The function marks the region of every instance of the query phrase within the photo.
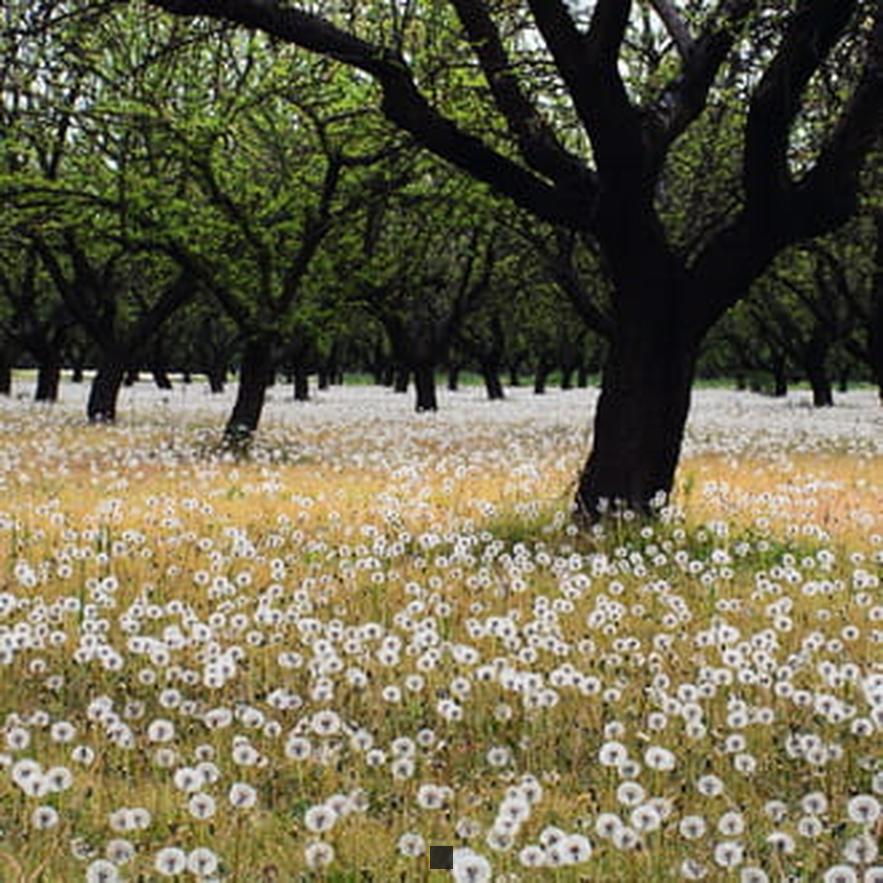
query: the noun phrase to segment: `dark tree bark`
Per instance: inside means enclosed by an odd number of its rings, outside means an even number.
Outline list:
[[[309,372],[306,366],[299,364],[294,367],[293,386],[293,396],[295,401],[309,401]]]
[[[745,391],[748,387],[747,380],[745,374],[741,372],[737,372],[735,376],[735,387],[737,391]]]
[[[573,382],[574,370],[572,366],[568,365],[563,367],[562,365],[560,377],[560,388],[565,391],[571,390],[573,387]]]
[[[93,379],[87,404],[87,418],[92,424],[101,422],[110,423],[116,420],[118,394],[124,380],[126,369],[124,362],[118,359],[108,359],[100,366]]]
[[[505,393],[500,377],[499,364],[494,362],[483,362],[481,366],[481,373],[484,381],[487,394],[489,400],[501,400],[505,398]]]
[[[774,358],[771,367],[773,378],[773,397],[786,397],[788,393],[787,360],[784,357],[780,356]]]
[[[826,366],[826,361],[828,350],[828,343],[820,336],[815,336],[806,347],[805,356],[805,370],[811,387],[814,407],[829,407],[834,405],[831,381]]]
[[[874,215],[876,234],[875,261],[875,271],[871,296],[869,340],[869,346],[873,376],[878,389],[879,402],[883,406],[883,209],[877,209]]]
[[[410,369],[402,365],[397,365],[394,370],[393,390],[397,393],[407,393],[410,377]]]
[[[0,350],[0,395],[10,396],[12,391],[12,364],[5,350]]]
[[[589,367],[586,361],[584,360],[580,362],[577,371],[577,387],[581,389],[587,388],[590,374]]]
[[[123,380],[123,386],[130,387],[139,382],[140,378],[140,370],[136,367],[130,367],[125,372]]]
[[[509,380],[509,387],[520,387],[520,376],[519,372],[520,366],[520,361],[514,360],[509,362],[508,366]]]
[[[695,365],[695,351],[691,341],[676,327],[659,327],[651,323],[637,323],[623,329],[612,345],[603,371],[602,386],[595,419],[592,451],[579,480],[577,504],[581,517],[592,520],[616,500],[639,512],[650,514],[652,500],[657,493],[667,494],[672,486],[688,412]]]
[[[533,390],[534,394],[544,394],[546,390],[546,386],[551,366],[550,362],[544,358],[540,358],[535,368]]]
[[[437,411],[438,407],[436,393],[436,387],[434,366],[430,364],[419,364],[414,369],[414,375],[416,394],[416,412]]]
[[[84,380],[84,367],[82,362],[76,362],[72,367],[71,382],[78,384],[82,383]]]
[[[839,373],[838,382],[838,390],[843,393],[849,392],[850,370],[848,366],[844,366]]]
[[[229,443],[240,444],[247,442],[258,428],[265,400],[272,364],[271,346],[268,340],[261,338],[254,338],[244,345],[240,362],[238,387],[235,403],[225,428],[225,438]]]
[[[38,360],[37,381],[35,395],[35,401],[42,402],[57,402],[61,375],[61,364],[60,353],[46,353]]]
[[[209,383],[210,393],[217,394],[223,393],[227,382],[228,368],[226,356],[216,352],[206,370],[207,378]]]
[[[447,389],[452,392],[459,390],[459,380],[460,368],[459,364],[452,363],[448,365],[447,374]]]

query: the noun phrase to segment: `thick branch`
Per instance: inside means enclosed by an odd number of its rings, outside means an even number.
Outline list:
[[[753,94],[746,126],[743,182],[748,205],[754,216],[775,224],[774,216],[792,186],[787,157],[789,133],[801,106],[806,85],[822,63],[850,20],[855,10],[857,0],[801,0],[787,27],[781,45]]]
[[[454,6],[484,73],[496,105],[504,116],[526,162],[541,174],[560,184],[588,176],[590,172],[581,161],[562,146],[551,129],[524,94],[514,73],[497,29],[488,11],[487,4],[478,0],[451,0]]]
[[[420,144],[540,217],[570,226],[582,226],[585,222],[586,195],[569,188],[553,188],[522,166],[496,152],[480,139],[464,131],[430,105],[415,83],[410,69],[401,55],[371,44],[340,29],[318,16],[295,9],[278,7],[272,0],[152,0],[157,6],[177,15],[210,17],[227,20],[334,59],[364,71],[377,79],[383,92],[382,111],[390,121],[409,132]]]
[[[658,98],[645,112],[646,137],[650,154],[649,165],[655,174],[661,169],[668,148],[698,117],[705,107],[711,87],[717,74],[728,55],[749,13],[755,9],[757,0],[722,0],[717,10],[709,18],[709,22],[703,32],[695,41],[679,75],[668,83]]]

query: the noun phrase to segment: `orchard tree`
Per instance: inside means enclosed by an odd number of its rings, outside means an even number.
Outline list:
[[[646,0],[659,16],[657,27],[641,27],[640,4],[627,0],[569,3],[564,0],[524,0],[503,5],[482,0],[387,3],[318,2],[305,5],[274,0],[152,0],[154,5],[177,15],[221,19],[323,55],[370,76],[379,85],[381,111],[426,148],[513,201],[540,220],[585,233],[596,241],[613,286],[613,331],[594,423],[593,447],[578,484],[576,502],[583,518],[590,520],[613,498],[646,512],[657,493],[671,490],[686,420],[699,343],[721,314],[747,294],[753,282],[785,247],[838,227],[854,212],[858,175],[883,121],[883,8],[878,0],[718,0],[688,6],[675,0]],[[747,114],[731,153],[735,160],[734,201],[723,204],[688,251],[667,228],[661,206],[668,165],[709,113],[729,114],[734,101],[726,86],[738,80],[748,98]],[[819,121],[806,114],[806,87],[846,43],[858,61],[839,81],[837,115]],[[452,92],[452,79],[469,64],[484,76],[482,112]],[[627,66],[626,53],[637,27],[659,56],[656,66]],[[819,126],[818,148],[797,164],[792,152],[805,128]],[[754,46],[750,31],[762,25],[769,38]],[[356,14],[367,5],[373,16]]]

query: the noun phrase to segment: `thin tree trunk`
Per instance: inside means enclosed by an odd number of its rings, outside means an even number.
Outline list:
[[[35,394],[35,401],[44,402],[55,402],[58,398],[59,386],[61,375],[61,367],[59,358],[53,353],[40,360],[38,364],[37,382]]]
[[[834,403],[831,382],[824,363],[824,358],[818,358],[817,354],[810,357],[806,366],[807,378],[811,387],[814,407],[831,407]]]
[[[211,393],[215,394],[219,394],[224,392],[227,379],[227,366],[226,359],[221,356],[216,356],[209,365],[206,372]]]
[[[787,396],[788,390],[788,384],[786,362],[785,358],[777,358],[772,365],[772,369],[774,384],[773,397],[783,397]]]
[[[94,424],[98,422],[109,423],[115,422],[118,396],[126,371],[124,364],[116,359],[108,359],[99,368],[93,379],[87,404],[87,419]]]
[[[131,367],[125,371],[124,377],[122,382],[124,386],[131,387],[139,381],[140,377],[140,370],[136,367]]]
[[[224,437],[229,443],[240,444],[248,441],[258,427],[264,403],[272,366],[271,347],[266,340],[256,339],[249,342],[244,346],[240,363],[238,388],[234,406],[225,428]]]
[[[72,368],[71,382],[78,384],[84,382],[84,368],[82,362],[80,361],[75,363]]]
[[[695,368],[695,348],[683,338],[684,332],[673,317],[668,321],[650,321],[639,319],[621,330],[619,339],[612,344],[603,370],[601,392],[595,416],[592,451],[580,477],[576,499],[579,521],[595,521],[606,508],[621,505],[645,514],[652,512],[652,500],[660,492],[667,495],[671,492],[690,402],[691,387]]]
[[[508,366],[509,380],[509,385],[512,387],[516,387],[520,386],[519,365],[517,362],[510,362]]]
[[[459,386],[459,382],[460,366],[452,363],[448,366],[447,375],[447,387],[449,391],[454,392],[458,390]]]
[[[541,359],[537,365],[534,377],[534,383],[533,390],[534,394],[544,394],[546,390],[546,385],[549,372],[549,364]]]
[[[587,388],[590,374],[588,364],[584,361],[578,366],[577,373],[577,387],[581,389]]]
[[[849,391],[850,373],[849,367],[845,367],[839,372],[838,384],[838,388],[841,393],[845,393]]]
[[[10,359],[5,351],[0,350],[0,395],[10,396],[12,391],[12,365]]]
[[[574,370],[573,366],[568,365],[561,367],[560,389],[565,391],[573,389],[573,380]]]
[[[400,365],[395,368],[393,388],[396,393],[406,393],[408,388],[410,372],[407,367]]]
[[[425,364],[420,364],[414,368],[414,374],[416,393],[416,412],[437,411],[437,403],[434,366]]]
[[[326,390],[331,386],[330,373],[326,367],[320,366],[317,373],[317,386],[319,390]]]
[[[736,374],[735,379],[735,387],[737,391],[742,391],[746,390],[748,385],[747,380],[745,374],[740,372]]]
[[[500,400],[504,399],[505,395],[499,372],[499,366],[494,363],[483,363],[481,367],[481,371],[488,397],[489,400]]]
[[[309,374],[306,367],[299,364],[295,366],[293,381],[293,396],[295,401],[309,401]]]

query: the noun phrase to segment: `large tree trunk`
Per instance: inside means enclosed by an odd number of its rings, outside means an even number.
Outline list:
[[[504,399],[505,395],[499,372],[499,365],[495,363],[484,362],[481,366],[481,371],[489,400],[500,400]]]
[[[638,320],[624,326],[609,351],[602,375],[601,391],[595,416],[592,450],[579,480],[576,502],[579,521],[595,521],[607,507],[622,506],[646,514],[652,512],[651,502],[660,491],[667,495],[671,492],[689,406],[696,357],[694,345],[683,338],[686,333],[670,312],[662,321]]]
[[[61,367],[60,360],[56,353],[52,353],[39,360],[38,365],[37,382],[35,394],[35,401],[42,402],[55,402],[58,398],[59,386],[61,375]]]
[[[883,406],[883,209],[878,208],[874,215],[876,234],[875,261],[875,272],[872,286],[870,312],[869,346],[871,358],[873,377],[878,389],[879,402]]]
[[[437,411],[437,403],[434,366],[430,364],[420,364],[414,368],[416,395],[416,412]]]
[[[100,366],[93,379],[87,404],[87,417],[90,423],[102,422],[110,423],[115,421],[118,395],[124,380],[126,369],[124,364],[116,359],[108,359]]]
[[[244,346],[240,364],[237,394],[233,409],[225,427],[224,435],[227,441],[237,444],[247,442],[258,427],[264,403],[272,366],[271,346],[267,340],[255,339]]]

